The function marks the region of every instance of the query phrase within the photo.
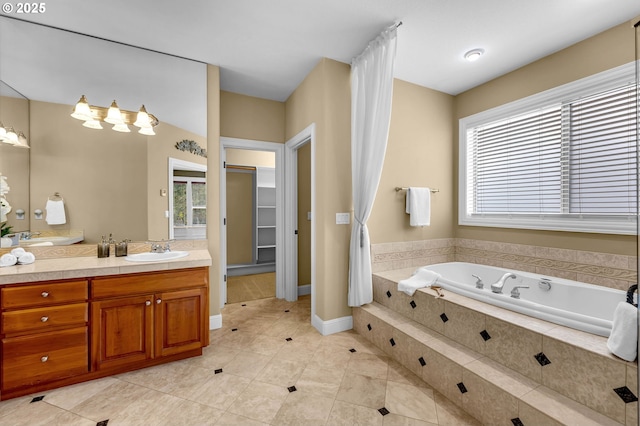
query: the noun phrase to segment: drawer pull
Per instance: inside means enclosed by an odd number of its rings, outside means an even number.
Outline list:
[[[44,355],[46,356],[42,356],[40,360],[41,360],[42,364],[43,363],[47,362],[49,358],[48,359],[48,355]]]
[[[49,292],[45,291],[44,290],[41,294],[41,295],[43,298],[47,298],[49,296]]]
[[[147,300],[145,303],[146,306],[150,306],[151,305],[151,301]]]
[[[46,322],[47,322],[49,318],[47,317],[49,316],[42,316],[41,318],[41,322],[45,323]]]
[[[156,302],[156,304],[161,304],[162,300],[161,299],[157,299]]]

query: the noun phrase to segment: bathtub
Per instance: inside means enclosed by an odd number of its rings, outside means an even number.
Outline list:
[[[437,279],[436,284],[447,290],[490,304],[558,324],[598,335],[608,337],[611,330],[614,311],[619,302],[626,301],[626,292],[619,290],[533,273],[462,262],[449,262],[422,267],[442,275]],[[492,293],[490,286],[508,272],[515,273],[516,279],[507,279],[501,294]],[[511,291],[514,286],[530,286],[520,290],[520,299],[511,298]],[[483,289],[476,289],[476,279],[473,275],[479,276],[485,284]],[[545,278],[551,287],[545,291],[546,284],[539,285]]]

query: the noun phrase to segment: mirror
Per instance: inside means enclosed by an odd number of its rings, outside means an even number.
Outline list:
[[[13,208],[8,221],[18,231],[69,233],[80,230],[84,232],[84,243],[96,243],[104,235],[112,234],[116,240],[129,239],[135,241],[169,239],[169,199],[166,195],[169,184],[168,162],[170,158],[206,165],[206,158],[176,147],[177,143],[188,139],[206,150],[206,64],[178,57],[7,17],[0,17],[0,80],[26,97],[28,138],[31,149],[21,153],[24,175],[20,175],[8,164],[14,161],[0,150],[0,172],[7,176],[11,191],[7,196]],[[87,128],[69,115],[81,95],[85,95],[91,105],[108,107],[114,99],[121,109],[136,112],[143,106],[160,120],[153,137],[137,133],[138,128],[130,126],[130,134],[113,131],[110,124],[102,122],[102,131]],[[63,199],[66,216],[63,224],[48,224],[45,205],[56,192]],[[3,107],[11,98],[3,94],[0,106],[0,122],[13,109]],[[25,211],[25,219],[18,221],[14,215],[19,203]],[[38,218],[37,210],[44,212]]]

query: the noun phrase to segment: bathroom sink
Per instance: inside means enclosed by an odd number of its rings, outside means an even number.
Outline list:
[[[70,245],[75,243],[80,242],[84,239],[82,236],[49,236],[47,237],[35,237],[25,240],[20,240],[20,244],[26,246],[38,244],[39,245],[43,245],[43,243],[51,243],[51,245]]]
[[[163,261],[176,259],[188,256],[190,252],[186,251],[168,251],[170,252],[156,253],[148,252],[129,255],[124,258],[125,260],[133,262],[142,262]]]

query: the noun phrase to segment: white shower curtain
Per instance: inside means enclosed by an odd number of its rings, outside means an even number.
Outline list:
[[[354,222],[352,227],[350,245],[348,306],[360,306],[373,301],[373,296],[369,236],[366,224],[371,212],[381,175],[387,143],[390,122],[393,82],[393,73],[397,40],[397,24],[381,33],[351,64],[351,140],[352,184],[354,211]]]

